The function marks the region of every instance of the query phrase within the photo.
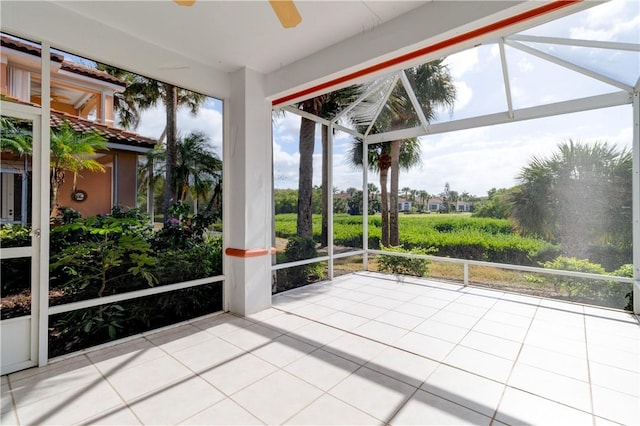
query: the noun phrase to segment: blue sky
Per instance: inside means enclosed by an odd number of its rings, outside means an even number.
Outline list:
[[[515,177],[533,156],[548,156],[558,144],[571,139],[585,142],[604,141],[631,148],[632,118],[631,105],[490,127],[472,129],[420,138],[422,150],[422,165],[400,175],[400,188],[406,186],[436,194],[441,192],[448,181],[452,190],[484,196],[490,188],[511,187],[517,183]],[[507,54],[514,108],[520,108],[620,90],[507,46]],[[488,44],[448,57],[447,62],[457,87],[457,100],[452,114],[443,110],[434,122],[506,111],[506,105],[498,45]],[[640,2],[633,0],[613,0],[613,1],[529,30],[524,34],[633,43],[640,43]],[[530,44],[532,46],[618,78],[633,86],[640,75],[640,54],[636,52],[619,53],[611,50]],[[276,188],[297,188],[299,166],[298,139],[300,118],[290,113],[275,121],[273,131],[274,183]],[[222,117],[220,100],[209,99],[196,117],[181,109],[178,114],[178,127],[182,135],[194,130],[205,131],[218,155],[222,154]],[[361,172],[349,164],[347,152],[352,140],[351,136],[338,132],[334,144],[334,186],[343,189],[362,186]],[[164,128],[164,112],[161,107],[144,112],[142,123],[136,132],[147,136],[158,137]],[[321,151],[318,130],[314,158],[314,185],[320,185]],[[371,172],[368,180],[378,185],[379,177]]]
[[[631,147],[632,129],[631,105],[449,133],[420,138],[422,150],[422,165],[400,175],[400,185],[435,193],[443,192],[445,183],[449,182],[452,190],[484,196],[491,187],[509,187],[516,184],[515,177],[532,156],[548,156],[559,143],[570,139],[589,142],[606,140],[621,147]],[[506,47],[514,109],[612,92],[619,89],[511,48]],[[443,110],[434,122],[506,111],[506,106],[498,46],[493,43],[448,57],[447,61],[457,87],[457,99],[452,115]],[[640,43],[640,2],[628,0],[614,0],[608,3],[524,32],[531,35],[578,38],[633,43]],[[637,52],[621,53],[610,50],[531,44],[529,45],[619,78],[633,86],[640,75],[640,56]],[[278,120],[274,127],[274,181],[277,188],[297,188],[299,117],[289,114]],[[335,142],[333,186],[343,189],[362,186],[360,171],[350,166],[346,153],[351,141],[350,136],[338,132]],[[318,133],[314,158],[314,184],[319,184],[321,159]],[[378,184],[378,176],[370,172],[369,181]]]

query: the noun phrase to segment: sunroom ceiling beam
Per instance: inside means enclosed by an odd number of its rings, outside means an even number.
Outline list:
[[[617,80],[580,66],[555,56],[515,41],[505,39],[505,43],[509,46],[556,64],[590,77],[624,90],[630,93],[633,92],[633,87]]]
[[[514,34],[506,37],[505,39],[517,41],[541,43],[572,46],[619,50],[633,51],[640,52],[640,44],[633,43],[613,42],[578,39],[573,39],[554,37],[537,36],[522,34]]]
[[[393,141],[429,135],[509,123],[585,111],[624,105],[632,103],[632,95],[624,91],[611,93],[573,100],[560,102],[515,110],[513,112],[513,118],[510,118],[508,112],[504,112],[457,120],[441,123],[431,124],[426,133],[421,126],[378,134],[369,135],[366,139],[367,144]]]
[[[410,83],[406,74],[405,70],[400,71],[400,79],[415,111],[418,116],[420,122],[425,131],[427,131],[429,123],[425,116],[421,106]]]
[[[332,122],[326,119],[317,116],[303,110],[301,110],[292,106],[287,106],[280,109],[308,119],[327,126],[331,126],[336,129],[352,135],[356,137],[362,138],[363,135],[354,130],[338,124]]]
[[[513,119],[513,106],[512,101],[510,81],[509,77],[505,51],[504,44],[504,38],[499,39],[499,47],[503,78],[509,118]]]

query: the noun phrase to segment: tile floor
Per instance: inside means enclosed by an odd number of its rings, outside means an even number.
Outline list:
[[[343,276],[330,283],[319,283],[274,296],[273,308],[245,318],[224,314],[197,320],[48,365],[2,377],[2,424],[126,425],[130,424],[247,425],[254,424],[347,425],[366,424],[595,425],[640,423],[640,329],[636,317],[625,313],[469,287],[368,273]]]

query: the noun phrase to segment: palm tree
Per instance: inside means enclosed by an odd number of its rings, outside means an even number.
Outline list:
[[[300,162],[299,167],[298,200],[297,235],[303,237],[312,238],[312,201],[313,155],[315,144],[315,134],[316,122],[301,116],[299,139]],[[360,86],[352,86],[313,98],[302,102],[297,105],[299,109],[326,119],[334,118],[335,114],[355,100],[361,91]],[[322,124],[322,223],[321,246],[326,246],[328,241],[328,199],[329,193],[327,168],[328,164],[328,127]]]
[[[0,151],[5,152],[9,152],[19,157],[24,157],[30,155],[32,151],[32,143],[31,136],[28,132],[24,132],[20,127],[19,123],[19,119],[10,118],[4,116],[0,116]]]
[[[518,176],[520,183],[510,198],[512,205],[511,215],[518,227],[523,233],[539,235],[549,240],[560,242],[565,255],[585,258],[589,245],[609,243],[622,247],[629,247],[631,243],[631,212],[630,206],[632,179],[632,166],[631,153],[625,149],[620,150],[604,141],[586,144],[570,140],[559,145],[557,151],[548,158],[534,157]]]
[[[184,137],[179,138],[177,145],[176,186],[175,191],[178,195],[178,201],[184,202],[190,194],[194,201],[194,212],[198,213],[198,200],[212,193],[211,198],[215,197],[216,189],[221,183],[221,178],[222,164],[217,155],[213,152],[208,143],[210,139],[202,132],[193,132]],[[210,201],[208,205],[213,205]]]
[[[163,202],[163,211],[168,219],[167,211],[170,205],[177,200],[175,180],[175,171],[177,159],[177,111],[179,107],[187,107],[192,114],[196,115],[198,111],[205,101],[205,96],[180,88],[168,83],[164,83],[102,64],[98,64],[98,68],[127,82],[127,86],[123,93],[116,96],[114,107],[118,113],[119,122],[126,128],[136,128],[139,123],[140,113],[155,106],[158,102],[162,102],[165,107],[166,117],[166,126],[163,134],[166,138],[165,163],[166,171],[165,180],[170,183],[166,185]]]
[[[75,131],[66,120],[63,124],[56,129],[51,128],[50,193],[50,213],[51,217],[55,216],[59,188],[64,182],[66,172],[71,172],[75,175],[85,169],[93,172],[98,171],[104,171],[104,166],[91,157],[95,156],[97,150],[107,150],[106,139],[97,133],[93,132],[80,133]]]
[[[444,59],[439,59],[434,61],[405,70],[408,79],[417,98],[425,117],[428,122],[435,118],[437,108],[452,108],[457,93],[447,66],[443,64]],[[390,223],[389,238],[390,244],[395,246],[399,245],[398,201],[398,185],[400,168],[408,169],[420,163],[419,153],[420,154],[419,144],[416,139],[410,144],[414,145],[403,153],[401,146],[407,144],[407,140],[397,140],[390,143],[391,162],[390,205]],[[387,117],[385,121],[389,123],[389,130],[418,126],[419,120],[406,91],[401,84],[396,84],[383,112]],[[399,161],[401,154],[405,156],[404,162]],[[416,156],[412,158],[409,153]]]

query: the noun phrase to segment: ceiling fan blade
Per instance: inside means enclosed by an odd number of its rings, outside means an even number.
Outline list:
[[[292,28],[297,26],[302,20],[302,18],[297,9],[297,8],[292,0],[269,0],[270,4],[284,28]]]
[[[175,3],[181,6],[191,6],[197,1],[195,0],[173,0]]]

